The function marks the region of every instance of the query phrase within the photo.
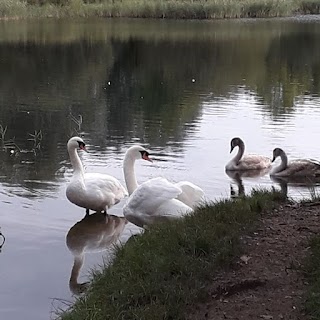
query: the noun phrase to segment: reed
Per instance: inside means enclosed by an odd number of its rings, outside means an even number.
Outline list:
[[[69,17],[88,17],[93,16],[110,17],[162,18],[181,19],[200,19],[266,17],[288,16],[296,14],[315,14],[320,12],[320,0],[27,0],[1,0],[0,5],[0,17],[18,17],[22,18],[27,17],[54,17],[58,18]]]
[[[13,18],[18,17],[23,17],[28,16],[28,7],[26,2],[22,2],[19,0],[4,0],[0,1],[0,17],[4,17],[2,18],[9,17]]]

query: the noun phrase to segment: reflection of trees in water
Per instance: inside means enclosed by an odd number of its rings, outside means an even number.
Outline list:
[[[65,144],[70,136],[77,133],[76,125],[70,117],[71,112],[77,118],[79,114],[83,114],[87,122],[92,121],[92,108],[86,106],[94,106],[91,101],[97,96],[100,83],[104,80],[106,64],[110,59],[110,51],[108,45],[97,43],[93,46],[84,40],[77,43],[58,45],[47,45],[43,43],[38,44],[26,42],[19,44],[2,44],[0,52],[0,68],[2,76],[0,80],[0,91],[2,98],[0,102],[0,123],[7,128],[6,137],[11,140],[14,136],[14,141],[21,151],[17,153],[0,152],[0,173],[2,181],[23,185],[28,188],[39,188],[56,187],[48,184],[32,183],[32,180],[42,181],[55,180],[55,174],[60,166],[60,162],[67,159]],[[36,131],[43,133],[38,155],[29,154],[34,147],[35,141],[29,140]],[[103,64],[97,64],[97,59]]]
[[[320,34],[313,32],[306,25],[306,30],[302,27],[300,31],[297,30],[291,33],[285,33],[272,40],[266,56],[266,65],[267,71],[265,81],[259,84],[257,88],[258,94],[262,96],[265,104],[273,116],[284,115],[291,113],[295,111],[295,101],[297,97],[314,93],[319,94],[320,64]]]
[[[272,116],[293,112],[294,99],[306,92],[319,93],[320,49],[317,33],[311,30],[315,25],[300,24],[284,22],[284,27],[271,25],[270,30],[263,24],[209,24],[197,23],[188,28],[168,23],[158,36],[155,27],[150,31],[146,22],[143,29],[139,23],[139,28],[130,28],[130,23],[119,33],[116,28],[103,29],[100,24],[95,32],[85,34],[83,27],[80,36],[62,42],[48,41],[37,33],[37,41],[29,41],[0,43],[0,95],[0,124],[8,127],[7,136],[14,137],[21,149],[30,149],[32,142],[28,141],[28,133],[41,130],[43,135],[40,154],[26,170],[25,160],[30,162],[29,155],[22,155],[25,159],[17,159],[0,153],[0,173],[10,174],[23,185],[25,179],[53,180],[62,160],[67,160],[65,145],[72,132],[73,124],[69,117],[70,111],[75,116],[83,115],[83,131],[91,132],[89,142],[103,149],[111,145],[113,152],[119,152],[123,144],[135,138],[155,146],[162,146],[175,141],[175,148],[182,148],[185,137],[193,131],[201,111],[199,106],[204,97],[226,97],[240,87],[255,90]],[[26,178],[18,178],[18,170],[24,174]],[[16,164],[16,173],[9,167]],[[193,32],[195,26],[199,33],[199,37]],[[258,32],[259,25],[265,26]],[[74,34],[68,29],[69,35]]]
[[[145,41],[131,39],[127,42],[113,41],[113,52],[117,52],[113,65],[107,76],[105,86],[105,100],[106,106],[102,105],[99,114],[104,113],[103,123],[108,125],[98,129],[104,131],[106,136],[110,137],[119,135],[129,142],[134,137],[140,138],[145,142],[160,146],[166,145],[169,141],[182,142],[185,136],[185,124],[193,121],[199,114],[199,97],[195,93],[189,94],[184,93],[190,91],[195,85],[191,82],[192,78],[199,79],[198,75],[206,69],[207,50],[203,50],[203,63],[190,63],[201,49],[197,46],[197,50],[193,50],[191,45],[181,43],[179,44],[163,41],[159,43],[150,43]]]

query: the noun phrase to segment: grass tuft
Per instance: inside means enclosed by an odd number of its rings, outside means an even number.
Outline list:
[[[250,197],[245,197],[234,200],[225,200],[205,205],[197,210],[194,214],[174,222],[160,224],[154,226],[143,234],[132,238],[124,245],[118,248],[112,265],[93,275],[93,284],[85,296],[80,298],[69,311],[61,315],[63,320],[90,319],[151,319],[155,320],[174,319],[184,319],[189,306],[198,301],[207,299],[205,285],[214,279],[215,273],[218,268],[228,266],[235,256],[240,254],[239,237],[250,230],[262,210],[267,210],[277,206],[279,201],[284,201],[283,195],[277,192],[271,193],[259,191],[254,191]]]
[[[306,305],[306,309],[307,313],[310,317],[310,319],[320,319],[320,236],[315,236],[310,243],[310,251],[311,253],[306,264],[306,277],[308,281],[309,285],[309,289],[307,294]]]

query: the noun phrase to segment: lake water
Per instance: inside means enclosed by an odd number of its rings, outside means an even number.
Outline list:
[[[82,288],[79,284],[88,280],[88,274],[93,267],[102,264],[113,241],[127,239],[139,229],[120,218],[109,218],[108,223],[99,215],[83,220],[84,210],[69,203],[65,196],[66,183],[73,175],[65,145],[72,135],[82,134],[90,152],[80,155],[87,171],[111,174],[123,182],[122,161],[126,149],[133,144],[142,144],[149,149],[155,162],[137,162],[137,175],[140,182],[156,176],[164,176],[173,181],[189,180],[203,188],[209,200],[227,198],[234,193],[249,193],[252,188],[259,187],[282,189],[291,197],[298,199],[319,191],[317,186],[279,184],[271,180],[268,175],[257,178],[228,177],[223,169],[230,157],[230,139],[236,136],[243,138],[247,152],[271,156],[275,147],[282,147],[290,158],[320,158],[319,147],[320,133],[320,16],[289,19],[237,20],[221,21],[170,21],[110,19],[59,21],[50,20],[24,21],[0,21],[0,135],[2,146],[0,153],[0,228],[6,240],[0,254],[0,319],[44,320],[54,316],[54,311],[73,300],[73,294]],[[109,212],[121,216],[123,202]],[[68,282],[73,271],[70,288]]]

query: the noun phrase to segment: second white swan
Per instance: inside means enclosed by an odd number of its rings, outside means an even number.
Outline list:
[[[132,146],[126,152],[123,165],[126,184],[130,196],[123,210],[125,217],[131,222],[140,227],[144,227],[154,223],[160,220],[175,219],[185,215],[186,214],[193,212],[192,207],[183,202],[183,198],[187,198],[187,201],[191,201],[188,198],[188,192],[191,196],[194,185],[188,182],[183,182],[176,184],[171,183],[164,178],[153,178],[139,185],[137,183],[134,166],[136,160],[141,159],[152,161],[147,150],[141,146]],[[196,186],[198,189],[198,193],[202,195],[201,189]]]

